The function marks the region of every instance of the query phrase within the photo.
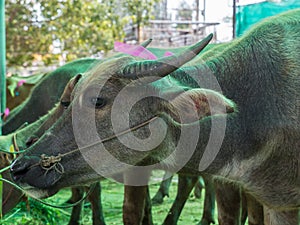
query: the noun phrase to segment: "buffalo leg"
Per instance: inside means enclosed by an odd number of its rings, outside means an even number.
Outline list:
[[[148,193],[148,185],[140,186],[134,186],[124,185],[124,191],[123,214],[123,225],[138,225],[142,224],[145,210],[146,201]],[[137,171],[132,170],[125,173],[124,178],[125,183],[129,184],[133,183],[134,185],[137,181],[137,176],[139,179],[138,184],[144,183],[144,184],[148,183],[150,175],[150,171],[146,172],[146,171]],[[149,214],[146,216],[151,217]]]
[[[142,222],[143,225],[153,225],[152,214],[152,204],[150,196],[149,187],[147,187],[147,195],[145,200],[144,215]]]
[[[203,176],[205,183],[205,195],[203,213],[202,218],[199,224],[197,225],[204,225],[215,224],[214,218],[215,210],[215,192],[213,183],[211,178],[206,176],[204,178]]]
[[[179,179],[177,193],[175,200],[166,218],[163,223],[165,225],[177,224],[178,219],[185,204],[194,186],[198,179],[198,177],[196,176],[192,176],[178,175]]]
[[[152,203],[155,204],[159,204],[163,203],[163,200],[165,196],[168,196],[169,198],[169,189],[173,176],[171,176],[168,178],[163,180],[160,185],[159,189],[152,199]],[[165,176],[168,175],[168,171],[167,173],[166,171]]]
[[[194,194],[196,198],[200,199],[202,194],[202,190],[204,189],[204,182],[202,178],[203,177],[199,177],[198,181],[196,182],[194,190]]]
[[[73,207],[72,210],[70,219],[68,224],[71,225],[79,225],[80,223],[80,217],[82,209],[83,203],[84,202],[80,202],[80,203]],[[74,203],[78,201],[83,198],[84,192],[84,188],[80,187],[76,188],[72,188],[72,195],[71,199],[72,203]],[[67,201],[70,202],[70,201],[71,200]]]
[[[254,197],[249,194],[245,194],[247,202],[248,221],[248,225],[263,225],[264,223],[264,218],[263,207]]]
[[[241,193],[240,188],[235,186],[231,184],[225,183],[221,181],[215,181],[214,183],[215,187],[215,191],[217,204],[218,214],[218,220],[220,225],[240,225],[241,223],[240,213],[241,205]]]
[[[140,225],[142,222],[144,216],[145,202],[147,198],[147,192],[148,186],[131,186],[125,185],[124,188],[124,193],[123,214],[123,221],[124,225]]]
[[[100,182],[98,182],[94,184],[95,186],[89,188],[93,188],[93,189],[89,195],[87,197],[88,200],[91,204],[92,209],[92,213],[93,225],[105,225],[105,221],[104,219],[102,206],[101,199],[101,186]]]

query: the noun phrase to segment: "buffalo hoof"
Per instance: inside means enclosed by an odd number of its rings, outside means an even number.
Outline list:
[[[214,219],[212,219],[202,218],[202,220],[196,225],[206,225],[215,224],[215,223]]]
[[[165,196],[169,197],[169,195],[167,194],[163,194],[162,192],[158,191],[154,197],[152,199],[152,204],[154,205],[158,205],[163,203],[164,199]]]

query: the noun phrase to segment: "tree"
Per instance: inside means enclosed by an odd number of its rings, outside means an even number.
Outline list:
[[[24,65],[22,66],[30,65],[30,63],[34,58],[34,54],[39,54],[48,51],[48,48],[51,44],[51,39],[47,39],[49,38],[41,32],[39,25],[35,22],[37,19],[37,12],[33,5],[36,4],[32,1],[18,0],[11,0],[6,2],[6,43],[7,60],[8,66],[15,65]]]
[[[193,20],[192,19],[192,14],[193,10],[188,3],[184,0],[183,0],[180,2],[177,18],[178,20],[189,21]],[[188,25],[182,24],[177,27],[179,28],[188,28]]]
[[[159,2],[162,0],[124,0],[123,3],[124,8],[126,8],[129,15],[134,25],[135,23],[137,27],[137,41],[140,42],[141,40],[140,34],[141,30],[141,26],[147,25],[148,21],[152,18],[152,12],[154,8],[154,4]]]
[[[178,16],[178,20],[182,20],[191,21],[192,19],[192,14],[193,10],[189,4],[184,0],[182,0],[179,5],[178,15],[176,16]]]
[[[41,2],[42,16],[49,21],[47,25],[51,32],[54,40],[58,44],[60,49],[66,54],[68,60],[80,57],[89,56],[101,51],[107,51],[111,49],[115,40],[120,40],[125,36],[122,29],[127,19],[123,19],[113,12],[113,7],[115,7],[115,0],[105,1],[100,2],[96,0],[87,1],[73,0],[67,0],[63,3],[44,0]],[[54,12],[53,9],[57,9]]]
[[[6,3],[6,25],[7,47],[7,58],[8,66],[16,65],[25,66],[30,65],[33,59],[37,57],[41,57],[45,64],[50,64],[53,60],[63,56],[67,61],[75,58],[91,56],[100,52],[106,52],[113,48],[113,44],[115,40],[122,40],[124,36],[123,26],[131,20],[140,26],[146,24],[151,17],[151,12],[154,3],[160,0],[144,0],[140,1],[134,0],[88,0],[90,1],[76,0],[7,0]]]

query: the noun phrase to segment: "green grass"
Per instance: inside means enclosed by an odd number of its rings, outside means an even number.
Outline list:
[[[28,203],[22,202],[1,220],[0,219],[0,224],[7,225],[27,224],[30,225],[62,225],[67,224],[71,213],[71,209],[58,209],[49,207],[42,204],[31,199],[30,198]],[[102,189],[102,201],[105,219],[107,225],[122,225],[122,207],[124,190],[121,184],[107,180],[101,181]],[[203,207],[204,192],[203,191],[201,199],[196,199],[192,192],[184,208],[179,220],[178,225],[197,224],[201,219]],[[152,211],[153,219],[155,224],[161,224],[166,216],[175,198],[177,189],[177,177],[174,177],[170,189],[170,196],[165,198],[164,204],[153,206]],[[54,196],[46,200],[54,204],[61,204],[67,200],[71,195],[70,189],[64,189]],[[91,210],[89,206],[85,206],[82,215],[82,224],[87,225],[92,225]],[[159,183],[150,185],[150,189],[151,197],[155,194],[159,187]],[[215,220],[217,217],[215,214]]]

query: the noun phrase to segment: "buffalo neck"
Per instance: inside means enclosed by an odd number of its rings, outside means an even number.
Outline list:
[[[271,50],[267,51],[262,51],[267,47],[268,43],[255,42],[249,38],[244,38],[244,40],[238,40],[234,42],[220,54],[200,64],[182,69],[172,75],[178,79],[178,74],[181,75],[180,80],[184,85],[195,87],[207,88],[222,92],[226,97],[234,101],[237,105],[238,109],[238,113],[228,114],[226,121],[226,129],[224,139],[219,151],[215,159],[207,169],[208,173],[217,174],[225,167],[234,165],[234,161],[246,160],[256,154],[264,138],[261,134],[268,134],[263,130],[272,123],[272,119],[278,115],[270,115],[267,109],[271,106],[276,104],[276,90],[275,86],[277,76],[280,72],[279,68],[280,62],[274,57],[275,53]],[[201,127],[201,132],[197,148],[186,168],[198,169],[200,160],[207,149],[207,145],[211,129],[211,117],[200,121]],[[224,120],[220,117],[215,120],[220,120],[220,124]],[[215,78],[217,82],[212,82]],[[186,73],[184,76],[183,71]]]

